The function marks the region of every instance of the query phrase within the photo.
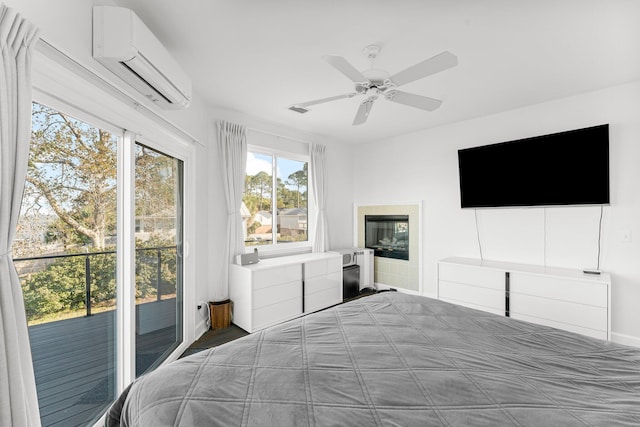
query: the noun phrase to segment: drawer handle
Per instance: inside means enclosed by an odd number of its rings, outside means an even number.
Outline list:
[[[506,317],[510,317],[510,274],[509,272],[505,272],[505,315]]]

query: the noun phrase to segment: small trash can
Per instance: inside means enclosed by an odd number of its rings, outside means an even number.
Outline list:
[[[211,325],[211,330],[221,329],[229,327],[231,322],[232,304],[231,300],[227,299],[222,301],[213,302],[209,302]]]

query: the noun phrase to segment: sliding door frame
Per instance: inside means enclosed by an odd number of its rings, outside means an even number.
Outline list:
[[[135,181],[135,133],[125,131],[118,150],[117,217],[118,242],[117,247],[117,288],[118,302],[116,311],[117,325],[116,329],[117,351],[117,393],[121,392],[135,377],[135,351],[136,347],[135,336],[136,319],[135,312],[135,193],[134,189]],[[124,286],[127,282],[130,286]]]
[[[40,84],[34,79],[34,100],[109,131],[118,138],[117,151],[117,188],[116,299],[116,394],[121,393],[135,378],[136,345],[135,266],[135,144],[140,143],[182,161],[183,167],[183,215],[182,219],[183,233],[183,271],[182,341],[163,363],[167,363],[178,358],[195,338],[195,257],[189,253],[189,243],[195,240],[195,220],[196,148],[193,141],[187,141],[159,124],[153,128],[149,124],[149,118],[141,115],[135,110],[131,109],[128,116],[122,112],[129,109],[116,99],[112,99],[98,88],[89,91],[75,92],[72,87],[77,76],[70,80],[66,70],[47,70],[34,70],[48,73]],[[102,99],[98,108],[93,101],[97,99]],[[124,130],[128,127],[137,131]]]
[[[118,262],[117,274],[121,284],[118,288],[120,303],[117,307],[117,335],[118,359],[117,392],[119,393],[136,378],[136,348],[135,251],[135,152],[136,142],[183,162],[182,192],[183,196],[182,217],[182,242],[178,242],[178,250],[182,249],[183,265],[182,270],[182,341],[177,347],[162,363],[167,363],[177,359],[186,349],[194,337],[194,317],[187,315],[189,307],[195,306],[195,287],[187,285],[194,282],[193,277],[195,268],[192,256],[189,256],[189,243],[195,237],[195,208],[195,200],[193,189],[195,184],[194,149],[189,149],[172,147],[164,141],[151,140],[133,132],[125,131],[119,151],[118,190],[118,244]],[[128,282],[131,286],[124,286]]]

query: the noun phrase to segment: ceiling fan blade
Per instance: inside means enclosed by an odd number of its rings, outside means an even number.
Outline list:
[[[356,92],[352,93],[346,94],[320,99],[315,100],[302,103],[294,104],[294,106],[299,107],[307,107],[313,105],[324,103],[332,101],[346,98],[350,98],[358,94],[354,93]]]
[[[359,125],[365,123],[367,120],[372,107],[373,103],[376,99],[369,98],[361,103],[354,120],[352,125]]]
[[[390,77],[390,80],[398,86],[400,86],[442,71],[455,66],[458,64],[457,56],[447,51],[445,51],[404,70]]]
[[[339,56],[326,55],[322,57],[324,60],[335,68],[354,82],[368,82],[367,78],[344,58]]]
[[[394,93],[387,97],[390,101],[429,111],[432,111],[438,108],[442,103],[442,101],[435,99],[414,94],[400,91],[394,91]]]

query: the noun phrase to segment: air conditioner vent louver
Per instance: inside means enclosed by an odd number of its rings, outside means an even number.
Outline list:
[[[157,90],[148,82],[137,73],[124,62],[120,62],[120,64],[124,67],[131,73],[138,77],[141,81],[142,82],[148,86],[150,90],[152,90],[158,96],[162,98],[169,104],[173,104],[173,102]],[[155,98],[151,95],[147,95],[145,96],[156,103]]]
[[[131,10],[122,7],[102,6],[93,6],[93,57],[151,101],[162,108],[187,108],[191,100],[191,81],[178,64],[155,36]]]

